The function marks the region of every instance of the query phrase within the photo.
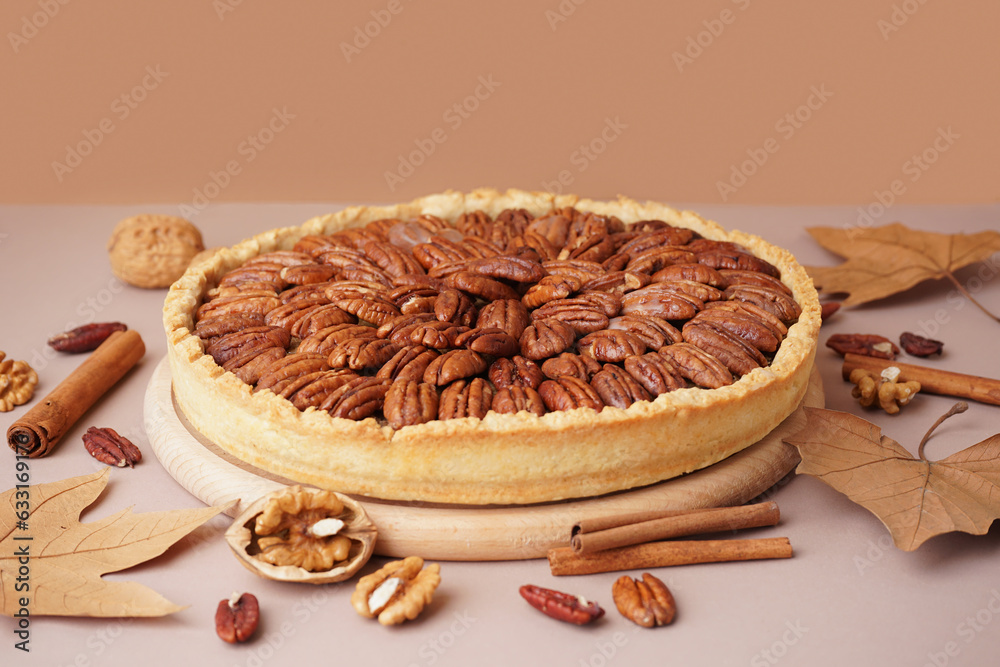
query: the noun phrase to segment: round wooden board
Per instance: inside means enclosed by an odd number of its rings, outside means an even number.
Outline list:
[[[781,439],[802,428],[806,420],[801,406],[822,407],[825,402],[819,373],[814,367],[806,397],[798,409],[765,438],[746,449],[706,469],[643,488],[598,497],[528,506],[477,507],[408,503],[358,498],[379,530],[375,553],[398,558],[413,555],[439,560],[479,561],[542,558],[551,547],[567,545],[573,523],[584,518],[665,509],[691,509],[743,504],[761,494],[786,476],[800,461],[796,448],[783,443]],[[173,478],[197,498],[210,505],[225,505],[238,501],[226,512],[235,517],[243,507],[262,495],[293,483],[239,461],[203,437],[188,424],[173,400],[169,366],[165,357],[157,366],[148,385],[144,403],[144,424],[155,454]]]

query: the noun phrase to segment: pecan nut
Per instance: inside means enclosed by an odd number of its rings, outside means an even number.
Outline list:
[[[383,625],[392,625],[415,619],[431,601],[435,591],[440,582],[440,567],[438,563],[429,564],[425,568],[423,558],[411,556],[399,561],[392,561],[379,570],[360,579],[351,597],[351,603],[359,615],[368,618],[375,618]]]
[[[943,347],[943,342],[927,338],[911,332],[905,332],[900,335],[900,345],[908,354],[919,357],[928,357],[935,354],[942,355]]]
[[[493,387],[482,378],[477,377],[470,380],[464,379],[457,380],[445,387],[440,396],[437,418],[441,420],[469,417],[482,419],[491,408],[494,395]]]
[[[533,322],[525,305],[520,300],[496,300],[483,307],[480,311],[476,324],[476,328],[498,328],[504,330],[513,337],[519,339],[524,330]]]
[[[833,334],[827,340],[826,345],[842,356],[848,353],[893,360],[900,350],[894,343],[885,337],[873,334]]]
[[[619,367],[612,364],[606,364],[604,369],[595,374],[591,381],[591,385],[601,398],[605,405],[624,409],[638,401],[648,401],[652,399],[648,391],[626,371]]]
[[[508,358],[499,358],[491,366],[488,372],[489,379],[497,389],[512,386],[526,386],[535,389],[545,378],[541,368],[534,362],[519,355],[515,355]]]
[[[578,342],[578,348],[581,354],[603,362],[622,362],[629,357],[643,354],[646,350],[646,343],[639,337],[626,331],[617,329],[605,329],[587,335]]]
[[[259,622],[259,604],[255,596],[249,593],[235,594],[229,599],[219,601],[215,615],[216,634],[224,641],[230,643],[245,642],[254,634]]]
[[[676,613],[676,603],[672,594],[664,583],[648,572],[642,574],[642,579],[633,579],[627,575],[620,576],[612,585],[612,597],[619,612],[627,619],[642,627],[648,628],[668,625],[674,620]]]
[[[438,416],[439,398],[436,388],[432,385],[411,380],[398,380],[392,384],[385,397],[383,412],[388,423],[394,429],[399,429],[405,426],[420,424],[434,420]]]
[[[491,409],[498,414],[514,414],[524,410],[540,417],[546,413],[547,409],[541,396],[536,389],[528,386],[511,385],[503,388],[499,388],[493,398]]]
[[[734,379],[731,373],[725,365],[711,354],[687,342],[683,342],[665,346],[657,352],[672,365],[678,373],[699,387],[713,389],[732,384]]]
[[[463,349],[456,349],[444,353],[432,360],[424,372],[423,381],[430,384],[440,386],[448,385],[456,380],[468,378],[487,371],[488,365],[481,355],[471,350]]]
[[[471,299],[461,291],[453,289],[447,289],[440,292],[435,300],[433,311],[438,320],[451,323],[465,327],[470,327],[477,319],[478,313]]]
[[[519,341],[502,329],[486,328],[477,328],[465,332],[455,337],[454,342],[455,346],[462,346],[479,353],[497,357],[510,357],[516,355],[520,348]]]
[[[519,588],[520,595],[532,606],[548,616],[561,621],[579,625],[588,624],[602,617],[605,612],[596,602],[589,601],[582,597],[533,585],[526,585]]]
[[[38,381],[37,373],[25,361],[6,359],[4,352],[0,351],[0,411],[5,412],[12,410],[16,406],[21,405],[31,400]]]
[[[94,350],[114,332],[127,330],[127,326],[119,322],[107,322],[103,323],[94,323],[86,324],[69,331],[54,336],[48,340],[47,345],[60,352],[73,353],[80,353]]]
[[[446,277],[445,282],[451,287],[482,298],[489,301],[503,299],[518,300],[518,293],[510,286],[497,280],[474,274],[467,271],[459,271]]]
[[[410,345],[402,348],[378,370],[375,376],[380,379],[403,380],[413,380],[420,381],[427,367],[439,353],[424,346],[416,346]]]
[[[548,359],[541,365],[541,371],[546,378],[556,380],[565,376],[576,377],[587,382],[602,368],[600,363],[592,357],[568,352],[564,352],[556,357]]]
[[[549,411],[555,411],[568,410],[585,407],[600,411],[604,408],[604,403],[597,391],[586,382],[578,378],[566,376],[555,380],[546,380],[539,385],[538,392]]]
[[[84,447],[96,459],[106,464],[121,467],[127,466],[131,468],[142,459],[141,452],[133,443],[110,428],[104,428],[90,427],[83,436]]]
[[[575,341],[576,333],[572,327],[564,322],[554,319],[546,319],[537,321],[525,328],[519,339],[521,355],[529,359],[536,361],[557,355],[571,347]]]

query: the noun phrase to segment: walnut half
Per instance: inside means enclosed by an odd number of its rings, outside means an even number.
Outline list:
[[[394,625],[416,618],[431,600],[436,589],[440,582],[440,567],[438,563],[429,564],[425,569],[423,558],[411,556],[399,561],[392,561],[379,570],[360,579],[351,598],[352,605],[360,615],[369,618],[377,618],[382,625]]]
[[[341,581],[354,575],[372,555],[377,532],[364,510],[355,500],[336,492],[295,485],[261,497],[236,518],[226,534],[227,542],[244,565],[256,573],[270,579],[320,584]]]

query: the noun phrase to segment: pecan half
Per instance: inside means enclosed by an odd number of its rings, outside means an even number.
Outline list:
[[[630,333],[644,342],[648,348],[656,350],[668,344],[682,341],[682,333],[665,320],[652,316],[640,316],[636,314],[627,314],[611,319],[608,326],[609,330],[620,330]]]
[[[559,320],[554,319],[538,320],[526,328],[525,328],[519,340],[522,356],[536,361],[557,355],[572,346],[576,337],[576,332],[571,326]]]
[[[454,289],[447,289],[440,292],[435,301],[433,311],[438,320],[466,327],[470,327],[477,321],[478,313],[471,299],[461,291]]]
[[[512,337],[506,331],[496,328],[477,328],[462,333],[455,337],[454,342],[455,346],[462,346],[479,353],[496,357],[509,357],[517,354],[520,348],[518,339]]]
[[[401,380],[421,380],[427,367],[439,353],[424,346],[409,345],[401,348],[395,355],[380,368],[375,377],[382,379]]]
[[[534,414],[540,417],[546,413],[547,409],[541,395],[533,387],[512,385],[507,387],[499,388],[493,398],[491,410],[500,414],[514,414],[523,410]]]
[[[537,308],[551,301],[567,297],[581,288],[582,282],[572,276],[560,275],[549,275],[527,289],[521,301],[529,309]]]
[[[661,348],[658,353],[671,363],[678,373],[700,387],[712,389],[732,384],[734,379],[730,371],[720,361],[710,354],[687,342],[681,342]]]
[[[566,323],[579,335],[589,334],[607,328],[609,319],[599,307],[584,299],[558,299],[550,302],[532,312],[531,316],[533,320],[555,319]]]
[[[398,380],[393,383],[386,395],[383,410],[386,420],[393,429],[399,429],[405,426],[420,424],[436,419],[438,415],[439,399],[436,388],[432,385],[409,380]]]
[[[943,342],[931,339],[909,332],[905,332],[900,335],[900,344],[908,354],[919,357],[928,357],[935,354],[942,355],[943,347]]]
[[[725,290],[725,298],[749,302],[773,314],[783,322],[791,322],[797,319],[801,313],[801,308],[791,296],[780,290],[764,287],[748,285],[732,285]]]
[[[456,349],[444,353],[437,357],[427,366],[423,378],[424,382],[439,386],[447,385],[457,380],[471,377],[487,371],[488,364],[479,354],[471,350],[463,349]]]
[[[627,331],[616,329],[604,329],[587,335],[578,342],[577,347],[581,355],[589,356],[599,361],[606,362],[621,362],[631,356],[640,355],[646,351],[646,345],[641,338]]]
[[[696,254],[696,261],[716,269],[726,269],[756,272],[780,278],[780,271],[767,261],[745,252],[718,250],[716,251],[703,251]]]
[[[298,353],[313,352],[328,355],[339,343],[354,338],[365,338],[374,339],[377,334],[375,329],[366,325],[343,323],[321,329],[301,340],[297,349]]]
[[[263,326],[267,315],[258,313],[248,314],[234,313],[236,314],[223,314],[199,320],[195,327],[193,334],[205,341],[230,333],[237,332],[248,327]]]
[[[333,368],[349,368],[353,370],[376,369],[380,368],[394,356],[399,350],[400,346],[390,340],[377,338],[357,337],[338,342],[331,350],[328,359],[329,365]]]
[[[491,302],[480,310],[476,323],[476,328],[498,328],[504,330],[513,337],[520,339],[522,333],[532,322],[530,314],[524,304],[519,300],[511,300],[504,299]]]
[[[668,266],[652,274],[651,279],[653,283],[672,280],[690,280],[709,285],[722,290],[728,287],[728,283],[720,272],[704,264],[676,264]]]
[[[682,332],[685,341],[693,344],[718,359],[736,376],[742,376],[759,367],[766,365],[767,361],[761,352],[724,328],[705,321],[691,320],[684,325]]]
[[[508,358],[498,358],[489,368],[488,375],[491,382],[498,389],[511,386],[526,386],[535,389],[545,378],[541,369],[536,363],[519,355],[515,355]]]
[[[427,604],[431,602],[434,592],[440,582],[440,566],[436,563],[425,566],[422,558],[411,556],[399,561],[392,561],[379,570],[360,579],[351,598],[351,604],[362,617],[375,618],[383,625],[393,625],[416,618]]]
[[[599,394],[587,382],[575,377],[565,376],[555,380],[546,380],[539,386],[538,391],[549,411],[571,410],[576,408],[585,407],[601,411],[604,404]]]
[[[591,385],[598,394],[605,405],[625,409],[637,401],[650,401],[652,397],[647,390],[626,371],[612,364],[606,364],[602,370],[595,374],[591,381]]]
[[[775,352],[781,340],[781,336],[759,318],[742,309],[731,311],[715,308],[704,310],[689,322],[704,322],[725,330],[754,347],[761,352]]]
[[[279,274],[280,278],[290,285],[305,285],[319,283],[324,283],[332,278],[336,271],[335,267],[325,264],[301,264],[282,268]]]
[[[545,360],[541,366],[541,371],[546,378],[556,380],[562,377],[575,377],[588,382],[594,374],[601,370],[601,365],[597,360],[590,356],[567,352],[563,352],[556,357]]]
[[[612,597],[619,612],[627,619],[642,627],[648,628],[667,625],[674,620],[676,613],[676,602],[666,585],[659,579],[647,572],[642,574],[642,579],[633,579],[627,575],[622,575],[612,584]]]
[[[842,356],[848,353],[893,360],[900,350],[893,342],[882,336],[871,334],[833,334],[827,340],[826,345]]]
[[[245,642],[254,634],[259,622],[259,603],[255,596],[249,593],[238,594],[234,593],[230,599],[219,601],[215,615],[216,634],[224,641],[230,643]]]
[[[267,367],[263,369],[257,383],[256,390],[270,389],[287,380],[297,378],[308,373],[326,370],[330,368],[327,362],[327,355],[319,353],[310,353],[298,352],[283,357],[270,363]]]
[[[383,408],[385,396],[391,385],[391,381],[372,377],[359,377],[339,387],[327,397],[320,406],[321,410],[326,410],[334,417],[346,418],[359,421],[371,416]]]
[[[518,300],[518,293],[509,286],[496,280],[464,271],[459,271],[446,277],[445,282],[451,287],[482,298],[488,301],[494,301],[500,299]]]
[[[467,270],[474,274],[497,279],[501,279],[524,283],[537,283],[545,277],[546,273],[542,266],[536,262],[531,261],[519,256],[502,255],[474,260],[467,265]]]
[[[664,357],[654,352],[630,357],[624,361],[625,370],[654,397],[673,390],[687,387],[687,382],[672,363],[668,362]]]
[[[410,329],[407,344],[420,345],[441,350],[458,347],[457,339],[460,335],[469,331],[468,327],[457,325],[447,321],[434,320],[427,322],[421,323]],[[400,337],[392,337],[397,340]]]
[[[621,314],[638,314],[642,316],[654,316],[666,320],[686,320],[691,318],[705,305],[685,294],[666,292],[647,292],[645,288],[626,294],[622,300]]]
[[[142,457],[141,452],[133,443],[110,428],[89,427],[83,437],[84,446],[90,455],[101,462],[118,467],[128,467],[133,468],[135,463],[141,462]]]
[[[303,411],[309,407],[319,407],[331,394],[342,386],[360,376],[349,369],[340,368],[335,370],[327,370],[315,374],[311,373],[302,377],[311,379],[307,382],[297,383],[293,392],[290,387],[285,393],[285,398],[289,399],[297,408]]]
[[[526,585],[519,588],[520,595],[532,606],[548,616],[558,620],[578,625],[583,625],[594,621],[603,616],[605,612],[596,602],[588,601],[581,597],[533,585]]]
[[[127,330],[127,326],[119,322],[107,322],[103,323],[94,323],[86,324],[69,331],[51,337],[46,344],[59,352],[74,353],[80,353],[94,350],[114,332]]]
[[[467,417],[482,419],[491,408],[494,396],[494,389],[482,378],[478,378],[456,380],[444,388],[440,396],[437,418],[443,420]]]
[[[373,298],[348,298],[334,301],[337,307],[355,316],[360,320],[372,323],[376,326],[380,326],[401,315],[399,309],[389,301]]]

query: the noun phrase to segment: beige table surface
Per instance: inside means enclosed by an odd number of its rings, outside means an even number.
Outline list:
[[[677,621],[667,628],[640,630],[614,611],[609,590],[616,574],[553,578],[544,560],[484,563],[442,563],[442,583],[433,602],[418,621],[388,629],[358,616],[349,605],[352,583],[315,588],[260,580],[239,565],[220,536],[229,521],[220,516],[157,559],[107,579],[139,581],[188,608],[162,619],[31,618],[29,654],[15,649],[14,620],[0,617],[0,665],[88,666],[93,665],[400,665],[752,665],[996,665],[1000,651],[1000,526],[984,536],[957,534],[936,537],[912,554],[896,550],[878,519],[813,477],[789,478],[766,495],[779,503],[784,518],[777,527],[753,531],[753,536],[789,536],[796,553],[791,560],[685,566],[655,572],[673,589],[679,608]],[[143,430],[142,401],[151,372],[166,351],[160,313],[165,290],[147,291],[123,285],[109,271],[104,244],[117,220],[142,212],[178,213],[177,205],[100,207],[0,207],[0,347],[11,358],[28,360],[40,374],[37,402],[78,364],[81,358],[54,354],[44,344],[49,336],[84,322],[119,320],[140,332],[147,346],[146,358],[72,429],[51,456],[31,461],[31,483],[51,482],[101,469],[82,447],[81,436],[88,425],[111,426],[143,448],[145,460],[133,470],[113,470],[107,490],[83,520],[99,519],[131,505],[139,512],[201,506],[158,464]],[[818,361],[830,408],[862,414],[913,450],[924,430],[954,402],[944,397],[920,396],[898,417],[861,411],[839,373],[839,358],[821,345],[831,333],[874,332],[894,338],[904,331],[922,331],[945,341],[945,356],[927,363],[961,372],[1000,378],[1000,327],[943,283],[925,285],[875,305],[844,311],[823,326]],[[689,206],[729,227],[756,233],[793,251],[804,264],[833,265],[837,258],[818,247],[805,227],[858,225],[859,209]],[[341,207],[340,203],[214,205],[194,216],[208,246],[227,245],[266,229],[294,224]],[[999,206],[896,207],[875,220],[879,224],[899,220],[914,228],[944,232],[1000,230]],[[526,582],[563,589],[602,603],[610,613],[592,627],[574,627],[543,617],[521,600],[516,589]],[[252,591],[260,600],[263,619],[255,641],[230,647],[215,637],[212,619],[217,602],[235,591]],[[1000,408],[974,403],[968,413],[949,422],[927,446],[930,458],[939,458],[1000,432]],[[980,301],[1000,313],[1000,254],[989,263],[962,271],[958,276]],[[0,468],[0,490],[15,486],[12,453]],[[0,414],[2,431],[28,408]]]

